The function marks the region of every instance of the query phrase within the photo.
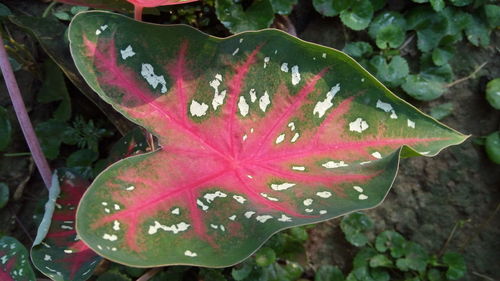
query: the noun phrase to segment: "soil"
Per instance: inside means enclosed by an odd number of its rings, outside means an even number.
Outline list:
[[[432,253],[440,254],[444,251],[452,251],[464,253],[469,273],[462,280],[500,280],[500,274],[497,270],[500,250],[499,206],[500,200],[500,165],[496,165],[487,159],[483,147],[474,143],[480,138],[500,128],[500,113],[489,106],[484,97],[485,84],[490,80],[500,76],[500,31],[496,30],[492,35],[491,45],[487,48],[478,48],[468,43],[461,44],[452,63],[456,79],[467,76],[484,62],[489,62],[475,77],[448,89],[442,97],[430,103],[423,103],[413,100],[397,91],[405,99],[427,113],[432,107],[442,103],[451,102],[454,106],[453,113],[440,121],[461,132],[472,135],[470,139],[461,145],[449,148],[433,158],[418,157],[401,161],[400,170],[392,189],[384,202],[376,208],[366,211],[367,215],[373,219],[375,227],[371,236],[391,228],[401,233],[406,237],[421,244]],[[310,263],[315,267],[324,264],[334,264],[348,272],[356,249],[345,241],[339,227],[340,218],[319,225],[311,230],[307,251]],[[325,19],[311,12],[309,19],[301,18],[302,22],[299,26],[305,26],[299,33],[299,38],[338,49],[342,49],[347,40],[356,41],[364,38],[353,38],[342,26],[337,19]],[[456,230],[451,237],[451,232],[457,224]],[[415,48],[414,43],[406,48]],[[447,239],[451,241],[445,246]]]

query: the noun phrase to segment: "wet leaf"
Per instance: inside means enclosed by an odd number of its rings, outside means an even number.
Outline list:
[[[491,161],[497,164],[500,164],[500,132],[495,132],[487,136],[485,143],[485,149],[488,156]]]
[[[373,50],[372,46],[368,43],[366,42],[361,41],[357,42],[348,42],[342,51],[355,58],[360,58],[365,56],[369,56],[372,54]]]
[[[418,244],[410,241],[406,243],[404,251],[404,257],[400,258],[396,261],[396,265],[400,270],[404,271],[413,270],[417,271],[421,273],[425,272],[425,270],[429,261],[429,254]]]
[[[406,21],[400,13],[392,11],[387,11],[382,13],[381,13],[375,17],[373,21],[370,25],[369,31],[369,35],[374,39],[376,39],[379,32],[382,28],[389,26],[394,26],[398,27],[402,30],[406,30]]]
[[[489,104],[494,108],[500,110],[500,78],[496,78],[488,82],[486,86],[486,98]]]
[[[53,182],[55,183],[51,188],[49,192],[49,199],[46,205],[46,212],[39,228],[38,233],[31,251],[31,258],[36,268],[45,275],[56,281],[84,281],[91,277],[93,271],[101,259],[100,257],[85,245],[82,241],[78,239],[75,229],[75,220],[76,208],[82,196],[89,184],[89,182],[69,170],[58,170],[59,177],[54,177]]]
[[[237,281],[241,281],[245,279],[249,276],[252,271],[253,267],[253,263],[248,260],[244,262],[238,267],[233,267],[231,271],[231,276]]]
[[[489,24],[492,28],[495,28],[500,26],[500,5],[486,5],[485,4],[484,9],[486,16],[486,18]]]
[[[371,258],[369,263],[371,268],[382,267],[391,267],[393,264],[392,260],[391,260],[386,256],[382,254],[379,254]]]
[[[262,247],[264,248],[259,249],[255,255],[255,261],[258,266],[265,267],[270,265],[275,262],[276,258],[276,254],[273,249],[266,247]]]
[[[448,0],[454,5],[460,7],[472,4],[474,0]]]
[[[346,240],[356,247],[361,247],[365,245],[368,241],[368,239],[364,233],[373,227],[373,223],[370,218],[365,215],[361,213],[353,213],[344,217],[341,222],[341,228],[344,234],[345,234]]]
[[[448,266],[448,269],[446,273],[446,277],[450,280],[456,280],[462,278],[465,274],[466,270],[466,266],[465,261],[463,256],[457,253],[448,252],[443,255],[442,259],[444,263]]]
[[[475,46],[487,47],[490,43],[490,34],[491,30],[488,27],[486,23],[481,16],[474,15],[468,26],[467,26],[465,30],[466,32],[466,36],[469,42],[470,42]]]
[[[353,0],[348,8],[345,9],[340,12],[340,17],[343,23],[348,27],[356,31],[361,30],[367,28],[372,19],[374,10],[372,5],[369,0]]]
[[[0,151],[2,151],[9,147],[11,141],[12,129],[12,128],[8,112],[4,107],[0,106]]]
[[[19,241],[14,238],[8,236],[4,236],[0,238],[0,280],[5,281],[36,281],[35,275],[29,261],[28,253],[26,249]]]
[[[430,0],[431,5],[434,10],[438,12],[439,12],[444,9],[445,5],[445,4],[444,0]]]
[[[215,10],[218,18],[225,27],[233,33],[237,33],[245,31],[263,29],[270,26],[274,18],[274,12],[270,0],[254,0],[251,5],[245,9],[241,3],[235,3],[231,0],[215,0]]]
[[[119,161],[100,174],[86,193],[79,206],[77,228],[81,238],[95,251],[111,260],[137,267],[183,264],[221,267],[234,264],[246,258],[274,233],[285,228],[322,221],[353,211],[376,206],[384,198],[395,176],[400,155],[434,155],[444,147],[462,142],[465,137],[424,115],[391,93],[353,60],[338,51],[305,42],[276,30],[245,33],[223,39],[211,37],[187,26],[161,26],[138,22],[123,16],[100,12],[85,12],[74,17],[69,31],[72,51],[76,64],[88,83],[100,96],[128,118],[143,126],[157,137],[161,149]],[[107,30],[96,35],[95,30],[106,24]],[[122,227],[118,230],[112,228],[116,220]],[[117,207],[106,212],[104,204]]]
[[[438,98],[444,93],[445,89],[443,83],[419,74],[414,75],[408,75],[405,82],[402,87],[409,95],[418,100],[427,101],[433,100]]]
[[[333,7],[333,0],[313,0],[313,5],[316,11],[320,13],[322,16],[332,17],[337,15],[341,12]]]
[[[378,251],[383,253],[389,250],[393,258],[398,258],[404,255],[405,251],[406,240],[402,235],[397,232],[393,231],[384,231],[378,235],[375,241],[375,247]]]
[[[430,115],[437,120],[440,120],[448,116],[453,112],[454,108],[454,107],[453,103],[443,103],[431,108],[430,111]]]
[[[273,10],[276,14],[287,15],[291,13],[293,9],[293,8],[298,2],[298,0],[270,0]]]
[[[338,267],[329,265],[322,265],[316,272],[314,279],[314,281],[344,281],[345,279],[343,274]]]
[[[395,87],[399,86],[405,82],[405,78],[407,78],[409,73],[409,67],[407,62],[404,58],[400,56],[396,56],[392,57],[389,64],[384,57],[380,56],[374,56],[369,62],[369,69],[381,82],[385,83],[391,87]]]
[[[5,183],[1,182],[0,185],[0,209],[2,209],[7,204],[9,200],[10,194],[9,188]]]

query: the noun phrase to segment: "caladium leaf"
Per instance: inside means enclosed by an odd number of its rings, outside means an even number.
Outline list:
[[[3,236],[0,240],[0,280],[5,281],[35,281],[35,275],[31,266],[29,262],[27,250],[19,241],[14,238],[7,236]]]
[[[83,194],[90,183],[86,180],[69,170],[58,170],[58,177],[54,177],[53,182],[54,183],[49,192],[49,199],[46,205],[46,211],[33,246],[31,250],[31,256],[33,263],[38,270],[55,281],[82,281],[90,278],[94,269],[102,258],[94,252],[83,243],[78,237],[75,228],[75,224],[76,208]]]
[[[134,6],[136,9],[138,8],[142,11],[143,8],[152,8],[160,6],[174,5],[195,2],[199,0],[55,0],[59,2],[72,5],[85,6],[94,8],[125,12],[130,12],[134,11]]]
[[[322,221],[356,210],[374,207],[383,200],[395,177],[400,155],[435,155],[445,147],[463,142],[466,137],[428,117],[393,94],[351,58],[336,50],[305,42],[280,31],[270,30],[244,33],[224,39],[209,36],[188,26],[164,26],[141,23],[119,15],[103,12],[88,12],[77,15],[69,27],[70,46],[76,65],[91,87],[118,111],[157,136],[161,149],[117,162],[98,176],[84,195],[77,211],[77,233],[91,248],[108,259],[137,267],[183,264],[217,267],[232,265],[246,258],[274,233],[285,228]],[[95,33],[106,25],[105,32]]]

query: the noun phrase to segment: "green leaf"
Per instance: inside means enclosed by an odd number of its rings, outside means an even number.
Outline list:
[[[8,148],[11,142],[12,128],[8,112],[4,107],[0,106],[0,151],[2,151]]]
[[[451,46],[445,46],[439,47],[433,50],[432,55],[432,59],[434,63],[438,66],[441,66],[447,64],[450,59],[454,56],[454,46],[449,45]]]
[[[445,263],[448,267],[448,269],[446,273],[446,277],[450,280],[456,280],[462,278],[465,274],[466,270],[466,266],[465,261],[463,255],[456,253],[449,252],[444,254],[442,258],[444,264]]]
[[[405,32],[399,27],[395,25],[389,25],[380,29],[376,37],[376,42],[377,46],[381,49],[393,48],[397,48],[404,42],[405,38]]]
[[[319,268],[316,272],[314,279],[314,281],[344,281],[345,279],[343,274],[338,267],[330,265],[323,265],[319,267]]]
[[[491,161],[497,164],[500,164],[500,132],[497,131],[487,136],[485,143],[485,149],[488,156]]]
[[[445,4],[444,0],[430,0],[431,5],[434,10],[438,12],[439,12],[444,9],[445,5]]]
[[[404,271],[413,270],[417,271],[421,273],[425,272],[427,265],[429,261],[429,254],[418,244],[410,241],[406,243],[404,258],[401,258],[396,261],[396,265],[400,270]]]
[[[376,16],[370,26],[369,30],[369,34],[371,38],[376,39],[378,34],[382,29],[386,27],[391,26],[399,27],[402,31],[406,31],[406,21],[400,13],[392,11],[385,11]]]
[[[77,217],[77,229],[83,241],[99,254],[111,260],[137,267],[148,267],[175,264],[221,267],[235,264],[248,257],[274,233],[291,227],[319,222],[351,212],[376,206],[385,197],[394,178],[400,153],[434,155],[448,145],[462,142],[465,137],[428,117],[394,95],[356,62],[339,51],[306,42],[277,30],[248,32],[222,39],[209,36],[187,26],[164,26],[140,22],[115,14],[93,11],[78,14],[71,23],[69,36],[75,63],[91,87],[117,110],[156,136],[160,147],[152,152],[127,158],[112,165],[97,177],[80,202]],[[118,207],[106,212],[103,202]],[[108,27],[105,32],[94,32],[105,23]],[[123,227],[118,230],[112,228],[115,220]]]
[[[342,22],[348,27],[352,29],[357,31],[362,30],[368,27],[369,23],[370,23],[374,13],[372,3],[368,0],[352,0],[352,3],[350,7],[340,12],[340,17]]]
[[[373,227],[373,223],[369,217],[362,213],[353,213],[348,215],[347,215],[342,219],[341,224],[341,228],[345,235],[347,241],[357,247],[361,247],[365,245],[368,241],[367,237],[363,233]]]
[[[269,0],[256,0],[248,7],[244,9],[243,5],[239,3],[237,4],[232,1],[234,0],[215,0],[215,10],[218,18],[225,27],[233,33],[237,33],[245,31],[263,29],[270,26],[274,18],[273,6],[271,4]]]
[[[376,250],[370,247],[362,247],[356,254],[353,260],[353,269],[357,268],[368,267],[370,259],[378,254]]]
[[[427,272],[427,277],[429,281],[443,281],[443,277],[442,273],[438,269],[432,268]]]
[[[379,254],[371,258],[369,263],[370,267],[374,268],[379,267],[391,267],[393,264],[391,260],[389,258],[382,254]]]
[[[9,200],[10,194],[9,188],[5,183],[1,182],[0,185],[0,209],[1,209],[7,204]]]
[[[133,280],[126,275],[120,272],[115,270],[110,270],[112,271],[108,271],[100,275],[99,276],[96,280],[97,281],[131,281]]]
[[[484,7],[484,11],[486,15],[487,22],[489,23],[490,27],[495,28],[500,26],[500,5],[485,5]]]
[[[404,255],[406,240],[402,235],[397,232],[393,231],[384,231],[377,236],[375,242],[375,247],[378,251],[383,253],[389,250],[393,258],[398,258]]]
[[[313,0],[313,5],[316,11],[320,13],[321,15],[329,17],[337,16],[340,12],[340,11],[334,8],[334,4],[332,4],[336,1],[330,0]]]
[[[12,14],[11,10],[5,5],[1,3],[0,4],[0,18],[6,17]]]
[[[467,40],[475,46],[485,47],[490,44],[490,34],[491,30],[488,27],[485,21],[479,16],[473,15],[472,19],[466,29],[465,28]]]
[[[237,267],[233,267],[231,271],[231,275],[236,281],[240,281],[244,280],[249,276],[252,271],[253,267],[253,263],[248,260],[245,261],[238,266]]]
[[[255,255],[255,261],[258,266],[265,267],[270,265],[275,262],[276,258],[276,255],[273,249],[265,247],[262,247]]]
[[[287,15],[291,13],[293,9],[293,8],[298,2],[298,0],[270,0],[274,13],[283,15]]]
[[[98,156],[98,154],[96,151],[88,149],[83,149],[72,153],[67,159],[66,162],[66,166],[69,167],[86,167],[91,166],[93,162],[97,160]]]
[[[371,45],[367,42],[360,41],[358,42],[351,42],[347,43],[342,51],[355,58],[360,58],[365,56],[369,56],[372,54],[373,50]]]
[[[51,160],[56,158],[59,154],[59,150],[60,146],[65,140],[67,133],[70,129],[69,125],[64,122],[56,120],[50,120],[45,122],[37,124],[35,130],[40,142],[44,154],[47,158]]]
[[[29,261],[28,253],[26,249],[19,241],[14,238],[8,236],[4,236],[0,238],[0,280],[5,281],[35,281],[36,279],[35,275]]]
[[[491,106],[496,109],[500,110],[500,78],[496,78],[488,82],[486,86],[486,99]]]
[[[440,120],[446,117],[452,113],[454,109],[454,107],[453,103],[443,103],[431,108],[430,111],[430,115],[437,120]]]
[[[227,280],[220,270],[214,269],[207,269],[203,268],[200,272],[200,277],[201,275],[202,280],[207,281],[225,281]]]
[[[448,0],[455,6],[461,7],[472,4],[474,0]]]
[[[405,82],[405,78],[409,75],[409,68],[408,64],[404,58],[400,56],[393,56],[391,60],[388,64],[384,57],[380,56],[374,56],[369,63],[369,70],[379,79],[391,87],[395,87],[399,86]]]
[[[57,120],[63,121],[67,121],[71,116],[71,104],[69,94],[65,82],[63,74],[58,67],[52,60],[48,59],[44,62],[43,71],[44,77],[42,86],[39,91],[37,95],[37,101],[41,103],[49,103],[57,101],[61,101],[60,102],[57,108],[53,113],[53,118]]]
[[[444,86],[442,82],[430,79],[420,74],[406,76],[406,80],[402,87],[409,95],[418,100],[424,101],[428,101],[433,100],[439,98],[443,94],[445,90]]]
[[[386,4],[387,0],[371,0],[371,1],[374,11],[377,11],[383,8]]]

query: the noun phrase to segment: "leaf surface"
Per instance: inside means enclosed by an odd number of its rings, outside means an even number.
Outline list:
[[[229,266],[245,259],[277,231],[294,226],[323,221],[352,211],[376,206],[383,200],[396,175],[400,153],[406,156],[420,154],[431,156],[450,145],[461,143],[466,137],[426,116],[393,94],[352,59],[339,51],[306,42],[276,30],[243,33],[224,39],[212,37],[186,26],[162,26],[136,22],[123,16],[100,12],[86,12],[75,17],[70,27],[70,46],[76,65],[90,86],[118,111],[156,136],[161,148],[153,152],[124,159],[111,166],[98,176],[84,195],[77,211],[77,230],[81,238],[96,252],[111,260],[137,267],[185,264],[215,267]],[[103,26],[107,26],[105,32],[95,33]]]
[[[58,170],[59,178],[55,177],[53,181],[59,184],[51,187],[45,215],[39,228],[38,233],[31,251],[31,256],[33,263],[37,269],[47,276],[56,281],[82,281],[87,280],[91,276],[94,269],[98,264],[101,258],[81,241],[77,236],[75,225],[76,208],[83,194],[90,183],[69,170]]]
[[[31,266],[29,262],[27,250],[19,241],[14,238],[7,236],[3,236],[0,240],[0,280],[5,281],[35,281],[35,275]]]

